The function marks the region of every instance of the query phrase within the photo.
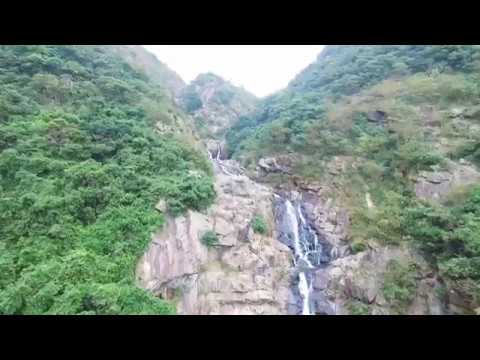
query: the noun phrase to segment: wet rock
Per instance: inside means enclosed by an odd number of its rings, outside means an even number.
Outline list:
[[[323,290],[327,288],[329,279],[328,280],[328,275],[325,271],[321,270],[318,270],[315,274],[313,284],[313,288],[316,290]]]
[[[311,302],[313,306],[313,310],[314,314],[319,315],[335,315],[336,313],[333,307],[321,292],[314,292],[311,297]]]

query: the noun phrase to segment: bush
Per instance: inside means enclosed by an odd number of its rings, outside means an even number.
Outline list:
[[[252,227],[255,233],[262,234],[266,234],[266,233],[268,230],[268,228],[263,218],[257,215],[257,216],[254,217],[252,221]]]
[[[365,243],[358,241],[354,241],[351,245],[350,247],[353,254],[355,254],[367,250],[367,246]]]
[[[382,291],[386,301],[390,303],[398,312],[402,313],[413,300],[416,292],[416,284],[415,275],[416,273],[414,264],[410,264],[406,266],[401,264],[397,260],[392,260],[387,266],[387,271],[385,274],[383,287]]]
[[[183,95],[183,100],[185,108],[187,112],[191,113],[199,109],[203,106],[203,104],[199,96],[194,90],[188,92]]]
[[[131,69],[120,57],[112,55],[107,48],[99,46],[35,46],[21,47],[0,45],[0,83],[6,87],[0,99],[0,314],[162,314],[175,312],[174,306],[137,287],[134,278],[136,262],[150,242],[152,233],[164,225],[164,217],[153,208],[160,197],[166,199],[176,213],[191,209],[203,209],[213,202],[214,194],[210,164],[207,158],[178,137],[157,135],[154,131],[153,123],[170,121],[169,110],[175,105],[163,97],[155,85]],[[66,66],[73,75],[74,86],[69,86],[62,75]]]
[[[350,315],[370,315],[370,309],[368,305],[363,303],[359,301],[351,301],[353,302],[349,302],[347,306],[347,310],[349,311]]]
[[[216,246],[218,243],[218,239],[217,234],[213,231],[208,231],[202,235],[201,240],[201,241],[205,246],[210,247]]]

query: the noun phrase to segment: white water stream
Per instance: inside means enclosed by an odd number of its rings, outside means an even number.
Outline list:
[[[301,229],[298,222],[298,218],[300,218],[302,225],[306,225],[305,219],[299,205],[297,212],[289,199],[285,201],[286,212],[293,241],[295,260],[295,264],[299,263],[297,259],[301,260],[311,268],[313,267],[308,257],[308,252],[304,250],[305,244],[301,242],[300,235],[302,230]],[[306,275],[304,271],[299,271],[299,279],[298,288],[303,301],[303,306],[302,315],[311,315],[310,302],[311,284],[309,284]]]

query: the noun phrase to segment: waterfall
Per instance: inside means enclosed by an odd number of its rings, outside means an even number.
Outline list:
[[[298,276],[298,282],[296,286],[301,299],[301,306],[299,301],[296,312],[301,310],[301,315],[311,315],[315,313],[317,308],[318,299],[325,297],[317,292],[315,297],[311,297],[314,294],[313,285],[314,272],[322,268],[323,264],[328,261],[330,250],[328,247],[324,250],[325,241],[322,243],[313,227],[308,222],[301,202],[295,201],[295,204],[290,200],[275,194],[277,230],[279,234],[279,240],[285,243],[293,250],[294,262]]]
[[[226,166],[224,165],[222,160],[221,159],[221,147],[219,143],[217,145],[217,152],[215,158],[213,156],[211,151],[209,150],[208,149],[208,153],[210,161],[218,166],[223,173],[229,176],[234,176],[236,175],[227,170]]]
[[[299,274],[298,289],[303,301],[302,315],[311,315],[310,295],[312,291],[312,287],[311,280],[308,279],[306,271],[313,269],[320,264],[320,256],[318,256],[321,251],[321,247],[318,240],[318,236],[307,222],[300,203],[296,209],[290,200],[287,199],[284,201],[287,230],[293,241],[294,257],[294,263],[299,269]],[[307,269],[304,269],[305,265]]]

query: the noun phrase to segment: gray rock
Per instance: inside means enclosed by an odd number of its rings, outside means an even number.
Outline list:
[[[156,204],[155,209],[163,213],[166,213],[167,209],[167,205],[166,201],[162,199]]]
[[[378,124],[382,124],[386,122],[388,117],[388,114],[385,112],[380,110],[376,110],[376,111],[367,112],[366,114],[368,121],[373,122]]]
[[[465,186],[480,182],[480,173],[472,166],[464,162],[462,163],[450,163],[450,171],[442,171],[422,172],[416,180],[415,189],[417,197],[424,199],[439,200],[448,195],[451,191],[460,186]]]

